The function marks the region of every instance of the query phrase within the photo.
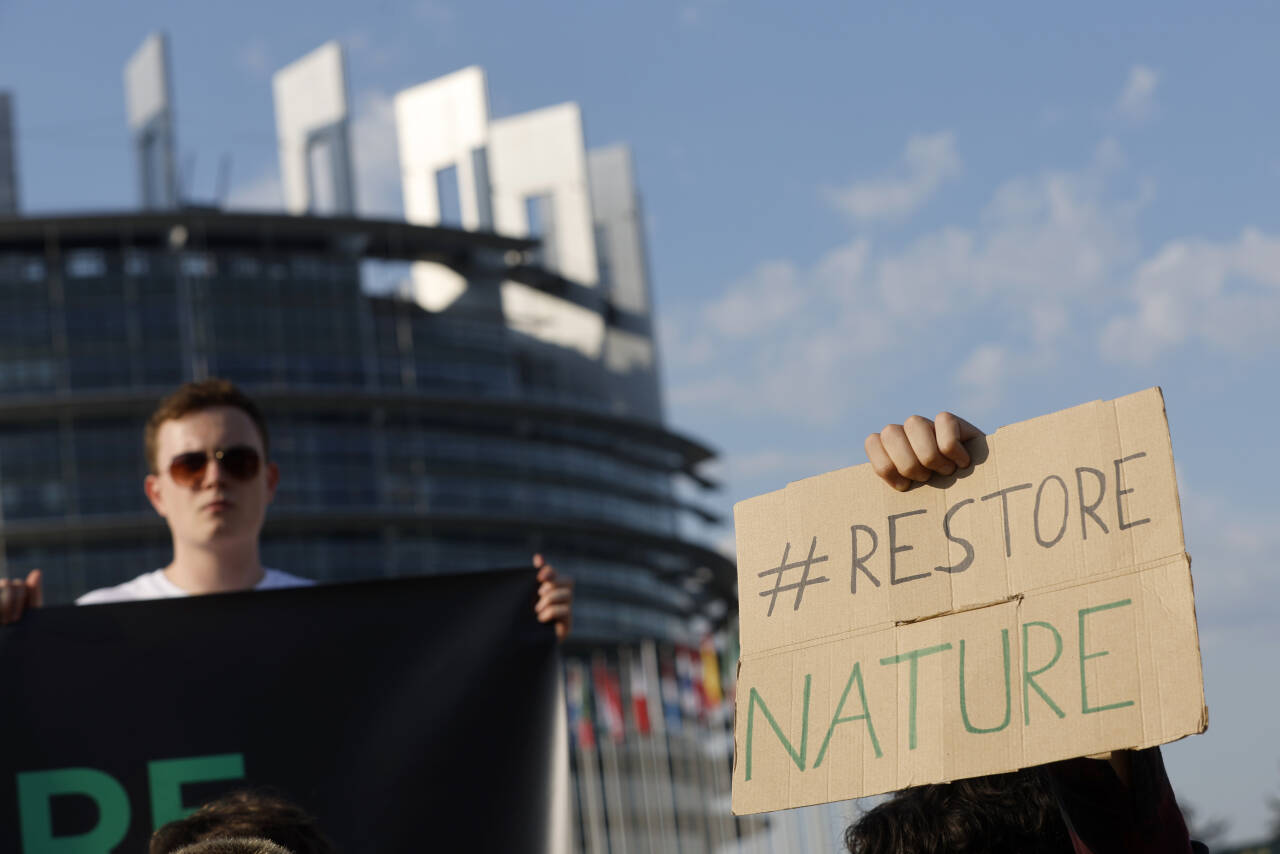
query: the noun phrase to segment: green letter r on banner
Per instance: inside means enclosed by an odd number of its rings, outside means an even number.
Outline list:
[[[22,854],[107,854],[125,838],[130,822],[130,805],[126,791],[112,776],[92,768],[69,768],[48,771],[19,773],[17,778]],[[97,825],[85,834],[53,837],[51,801],[54,796],[81,794],[92,799],[98,808],[99,818]]]

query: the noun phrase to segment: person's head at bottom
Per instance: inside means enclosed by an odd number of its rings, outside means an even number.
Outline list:
[[[314,818],[296,805],[277,795],[265,791],[239,790],[228,794],[203,805],[189,816],[163,825],[152,834],[148,850],[149,854],[176,854],[180,850],[187,854],[185,848],[194,844],[238,838],[263,839],[285,849],[288,854],[336,854],[336,849],[320,830]],[[222,849],[209,849],[208,854],[223,854]],[[260,854],[279,854],[265,849]]]
[[[1043,769],[1029,768],[1011,773],[991,775],[941,784],[923,785],[905,789],[862,815],[845,833],[845,844],[851,854],[976,854],[980,852],[1020,854],[1070,854],[1074,847]]]
[[[230,837],[203,841],[179,849],[173,854],[292,854],[294,853],[270,841],[261,838],[241,837]]]

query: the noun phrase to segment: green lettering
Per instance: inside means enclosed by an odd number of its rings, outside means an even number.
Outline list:
[[[755,688],[751,688],[749,694],[749,706],[746,739],[746,758],[745,779],[750,782],[752,775],[753,738],[754,711],[757,704],[779,740],[800,771],[804,771],[806,762],[808,721],[811,675],[806,673],[803,694],[802,728],[799,752],[795,750]]]
[[[1031,621],[1024,624],[1022,628],[1023,695],[1024,724],[1030,726],[1030,717],[1028,687],[1033,688],[1060,719],[1065,717],[1065,713],[1050,697],[1042,687],[1035,681],[1035,677],[1051,669],[1059,660],[1063,647],[1061,635],[1055,627],[1049,623],[1041,621]],[[1052,634],[1055,642],[1055,650],[1051,659],[1046,665],[1033,671],[1029,669],[1029,639],[1028,630],[1032,625],[1049,630]]]
[[[1106,650],[1085,654],[1085,618],[1088,614],[1131,605],[1131,599],[1124,599],[1102,605],[1088,608],[1080,609],[1078,613],[1079,627],[1080,674],[1081,680],[1082,713],[1086,714],[1121,708],[1134,705],[1134,700],[1128,700],[1095,707],[1090,707],[1087,695],[1087,686],[1085,666],[1086,660],[1101,657],[1110,653]],[[1117,472],[1119,467],[1117,463]]]
[[[1001,731],[1009,725],[1011,718],[1011,703],[1010,646],[1008,629],[1002,629],[1001,633],[1002,639],[1006,711],[1002,723],[992,728],[981,728],[973,726],[967,713],[966,696],[965,663],[965,640],[961,639],[959,643],[960,691],[960,706],[963,723],[967,732],[974,733],[992,733]]]
[[[865,719],[870,739],[877,759],[883,755],[874,730],[860,670],[860,662],[855,662],[824,739],[821,746],[813,767],[815,769],[820,766],[826,753],[834,730],[838,724]],[[862,705],[862,714],[843,718],[839,717],[842,711],[850,690],[856,680]]]
[[[184,818],[195,811],[196,807],[184,808],[181,788],[183,784],[221,780],[242,779],[245,775],[243,754],[236,753],[154,761],[148,763],[148,772],[154,830],[169,822]]]
[[[915,750],[917,743],[917,706],[918,662],[921,657],[948,650],[952,648],[951,643],[945,643],[936,646],[914,650],[896,656],[892,656],[881,659],[881,665],[888,665],[900,663],[904,661],[910,661],[909,676],[909,750]]]
[[[126,791],[115,778],[99,770],[88,768],[69,768],[40,772],[17,773],[19,816],[22,851],[35,854],[108,854],[124,839],[130,823],[131,809]],[[95,802],[100,816],[94,828],[82,834],[54,837],[52,824],[51,800],[54,796],[74,794],[87,796]]]

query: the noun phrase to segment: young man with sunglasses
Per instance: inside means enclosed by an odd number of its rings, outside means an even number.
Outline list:
[[[225,379],[187,383],[163,400],[149,419],[143,436],[149,470],[143,490],[157,513],[164,518],[172,536],[173,561],[166,567],[145,573],[121,585],[92,591],[78,598],[77,604],[93,604],[306,585],[312,581],[262,566],[259,551],[259,535],[280,477],[276,464],[270,461],[268,432],[263,414],[251,399]],[[539,554],[532,557],[539,586],[535,612],[539,621],[553,623],[558,638],[565,638],[571,623],[572,581],[559,575]],[[24,580],[0,581],[0,623],[15,621],[27,607],[39,607],[41,600],[40,573],[35,569]]]

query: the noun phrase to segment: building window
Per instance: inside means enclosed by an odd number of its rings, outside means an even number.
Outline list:
[[[72,278],[99,278],[106,274],[106,261],[104,253],[100,250],[85,249],[70,252],[67,257],[66,270],[68,276]]]
[[[127,276],[144,276],[148,274],[150,269],[149,260],[145,254],[137,251],[127,251],[124,256],[124,261],[123,265],[124,271]]]
[[[183,254],[181,261],[181,271],[185,276],[204,278],[211,276],[214,270],[214,265],[212,257],[203,253],[188,252]]]
[[[233,259],[232,266],[233,275],[238,278],[257,279],[261,277],[262,273],[262,266],[260,261],[256,258],[248,256],[238,256]]]

